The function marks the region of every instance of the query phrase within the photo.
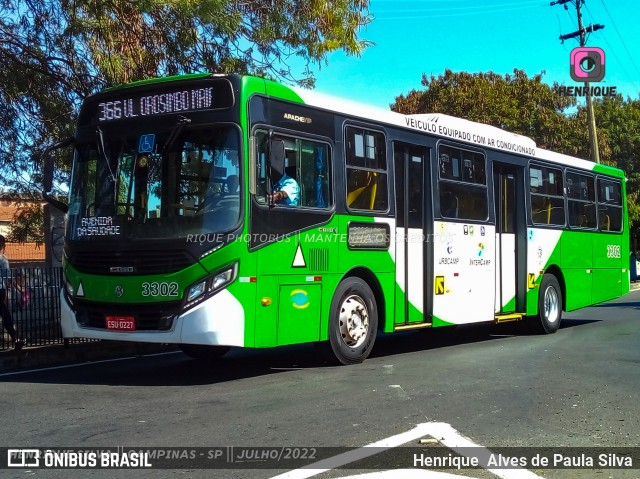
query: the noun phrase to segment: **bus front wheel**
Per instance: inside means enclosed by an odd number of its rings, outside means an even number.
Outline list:
[[[338,361],[345,365],[360,363],[366,359],[372,350],[376,336],[378,324],[377,306],[373,292],[365,281],[356,277],[350,277],[343,280],[338,286],[332,300],[329,327],[329,342],[333,354]]]
[[[538,307],[538,317],[535,325],[538,332],[549,334],[555,333],[559,328],[561,320],[562,310],[562,291],[559,283],[555,276],[551,274],[544,274],[539,288]]]
[[[186,344],[180,344],[180,349],[189,357],[202,361],[212,361],[220,358],[226,354],[230,350],[229,346],[206,345]]]

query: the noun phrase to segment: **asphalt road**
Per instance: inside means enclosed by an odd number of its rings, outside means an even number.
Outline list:
[[[237,350],[214,365],[205,366],[178,353],[0,375],[1,447],[216,447],[223,446],[360,447],[403,433],[422,423],[445,423],[476,444],[488,447],[640,447],[640,290],[614,301],[565,315],[560,332],[547,336],[525,335],[516,325],[489,325],[460,327],[457,331],[419,331],[379,337],[371,357],[361,365],[345,367],[329,366],[319,359],[312,345],[261,351]],[[174,470],[63,470],[19,469],[0,472],[1,477],[71,478],[146,477],[207,478],[213,477],[272,478],[283,470],[203,470],[191,468]],[[640,463],[634,470],[572,469],[534,471],[541,476],[565,478],[586,477],[615,478],[640,477]],[[496,477],[484,471],[467,471],[460,474],[482,477]],[[343,470],[323,475],[340,478],[356,472]],[[403,466],[390,461],[388,468]]]

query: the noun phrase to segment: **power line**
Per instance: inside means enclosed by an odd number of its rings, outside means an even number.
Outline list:
[[[497,4],[468,5],[466,6],[450,6],[439,8],[426,7],[422,8],[404,9],[398,9],[386,10],[386,12],[393,13],[409,13],[422,12],[445,11],[445,12],[453,10],[484,10],[496,8],[512,7],[519,6],[517,7],[540,6],[541,2],[538,0],[533,0],[531,1],[517,2]]]
[[[640,74],[640,71],[627,47],[625,42],[622,37],[614,21],[612,16],[603,0],[601,0],[606,12],[611,20],[612,23],[617,34],[621,41],[623,46],[629,57],[637,73]]]
[[[631,82],[634,82],[634,79],[629,74],[626,70],[623,64],[617,55],[615,50],[611,45],[605,36],[603,39],[606,43],[608,45],[609,49],[606,53],[611,52],[611,53],[617,61],[624,73]]]
[[[609,48],[606,53],[611,53],[616,60],[622,71],[626,76],[630,83],[634,85],[638,85],[637,79],[631,76],[627,71],[622,60],[618,56],[616,52],[620,48],[614,48],[608,40],[606,35],[597,36],[605,41]],[[619,38],[631,60],[635,69],[640,74],[636,65],[633,58],[628,50],[624,41],[619,32],[611,15],[603,1],[603,5],[607,11],[608,16],[614,24],[614,28],[616,29]],[[593,20],[594,16],[588,7],[585,2],[584,6],[587,11]]]
[[[463,16],[467,16],[471,14],[479,15],[484,14],[497,13],[536,8],[541,4],[537,3],[537,5],[519,6],[489,10],[485,9],[475,12],[463,11],[452,13],[430,14],[427,10],[410,11],[406,10],[402,11],[384,11],[377,15],[375,15],[375,19],[380,21],[389,20],[408,20],[441,18],[445,18]],[[383,16],[387,14],[416,13],[424,11],[425,15],[415,15],[393,16],[389,17]],[[452,9],[447,9],[439,11],[449,11]]]

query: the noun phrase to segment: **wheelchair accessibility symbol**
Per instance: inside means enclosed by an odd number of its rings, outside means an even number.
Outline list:
[[[138,153],[152,153],[155,143],[155,134],[144,134],[146,135],[141,135],[139,143]]]

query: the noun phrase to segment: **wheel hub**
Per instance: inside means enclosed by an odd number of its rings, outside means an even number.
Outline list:
[[[547,288],[544,294],[544,310],[545,316],[550,323],[554,323],[558,319],[559,313],[559,306],[558,297],[556,291],[552,288]]]
[[[342,305],[340,315],[340,331],[342,339],[347,346],[356,347],[360,346],[367,336],[369,325],[369,317],[367,308],[362,298],[356,295],[353,295],[346,298]]]

